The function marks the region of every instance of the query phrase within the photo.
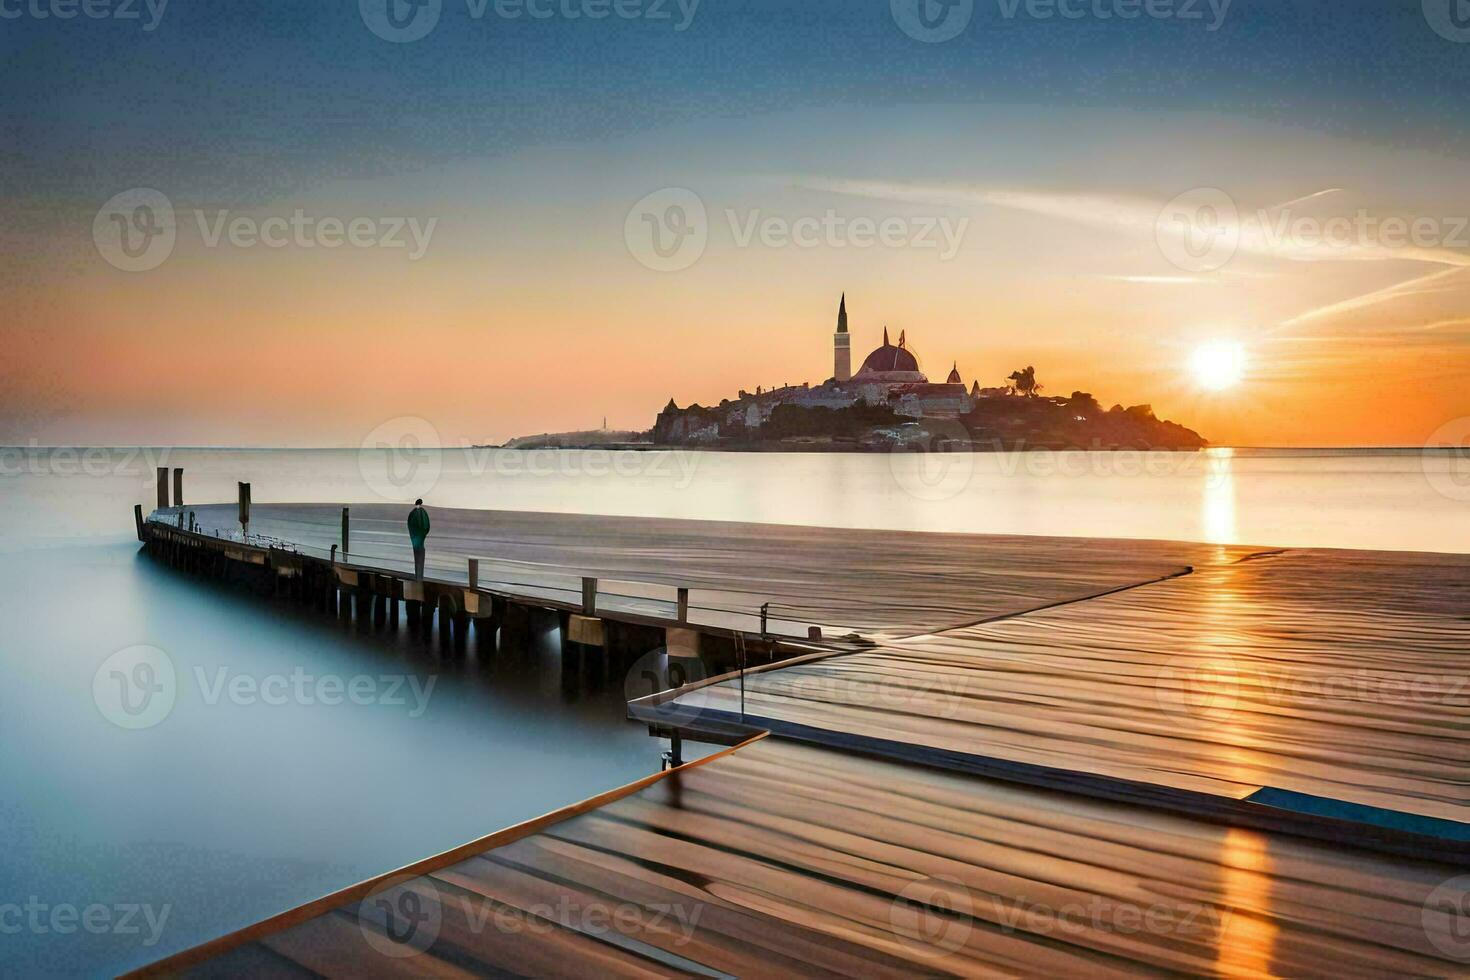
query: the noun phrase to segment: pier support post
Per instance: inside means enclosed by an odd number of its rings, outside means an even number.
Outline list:
[[[447,650],[450,646],[452,635],[451,613],[447,605],[441,603],[438,607],[438,637],[440,649]]]
[[[238,485],[238,497],[239,519],[243,532],[248,534],[248,526],[250,518],[251,494],[251,485],[241,481]]]
[[[145,542],[146,538],[144,526],[144,522],[141,505],[135,505],[134,510],[135,526],[138,539],[141,542]]]
[[[168,467],[157,467],[157,508],[166,510],[169,506],[169,492],[168,471]]]
[[[183,483],[183,468],[177,467],[173,469],[173,506],[178,507],[184,506]]]
[[[468,632],[470,623],[468,614],[462,610],[454,613],[452,618],[453,630],[453,645],[456,655],[462,655],[467,648]]]
[[[468,585],[471,590],[476,590],[479,586],[479,560],[471,557],[468,561]]]
[[[598,579],[589,577],[582,577],[582,615],[591,617],[596,615],[596,608],[598,585]]]
[[[344,555],[350,552],[349,519],[349,508],[343,506],[341,520],[341,549]]]
[[[689,589],[686,587],[682,587],[677,590],[677,623],[684,624],[688,622],[689,600]]]
[[[529,649],[531,632],[530,625],[530,610],[525,606],[514,602],[504,601],[504,615],[499,617],[501,624],[501,632],[500,637],[502,649],[515,649],[523,653]]]

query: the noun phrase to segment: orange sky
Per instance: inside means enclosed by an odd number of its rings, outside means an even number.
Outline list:
[[[1454,215],[1470,213],[1465,168],[1454,161],[1263,125],[1183,115],[1168,124],[1183,150],[1160,159],[1156,120],[1096,111],[1081,118],[968,108],[944,110],[946,164],[923,173],[924,147],[910,144],[855,158],[847,152],[913,119],[865,111],[840,125],[851,141],[814,156],[801,139],[813,113],[684,127],[598,147],[551,147],[393,180],[329,184],[243,213],[438,217],[425,257],[412,262],[402,250],[209,247],[187,202],[178,202],[179,243],[160,268],[129,274],[107,265],[90,239],[96,202],[70,202],[74,216],[38,255],[22,256],[5,280],[0,442],[356,446],[372,428],[399,415],[428,418],[447,445],[601,425],[644,429],[666,401],[713,403],[743,387],[826,379],[838,294],[848,292],[856,362],[880,340],[883,324],[905,331],[929,374],[942,376],[956,359],[964,379],[999,385],[1012,369],[1033,363],[1049,394],[1089,389],[1104,403],[1145,403],[1222,445],[1419,445],[1444,422],[1470,414],[1470,261],[1453,241]],[[1371,238],[1340,249],[1246,236],[1223,269],[1180,270],[1154,223],[1168,200],[1194,187],[1224,187],[1246,216],[1287,203],[1290,216],[1320,220],[1359,213],[1437,217],[1447,243],[1428,249],[1383,249]],[[729,219],[817,217],[831,211],[845,218],[968,221],[953,259],[926,248],[741,245]],[[667,185],[694,188],[708,208],[709,246],[689,269],[659,273],[640,264],[625,237],[625,219],[638,198]],[[1194,349],[1217,338],[1241,343],[1249,361],[1243,384],[1222,394],[1203,391],[1186,369]]]

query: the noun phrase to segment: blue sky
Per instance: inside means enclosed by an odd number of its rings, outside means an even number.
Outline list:
[[[362,379],[441,349],[455,354],[430,387],[381,401],[382,413],[430,417],[450,444],[601,423],[643,428],[666,400],[714,402],[742,387],[825,378],[834,297],[847,290],[860,345],[891,322],[943,373],[953,363],[988,385],[1033,362],[1050,390],[1092,389],[1106,402],[1147,403],[1225,443],[1414,444],[1470,409],[1470,247],[1458,220],[1470,217],[1470,144],[1463,94],[1470,90],[1470,0],[977,0],[968,21],[926,7],[954,36],[928,42],[913,30],[916,0],[442,0],[432,31],[404,44],[381,37],[385,0],[85,1],[102,13],[126,3],[137,19],[35,16],[82,0],[0,0],[0,249],[0,298],[9,314],[0,325],[0,441],[353,445],[383,419],[360,414]],[[274,221],[298,211],[317,217],[416,218],[434,237],[410,263],[383,249],[236,248],[207,234],[218,214]],[[752,222],[815,220],[825,215],[964,230],[955,250],[791,246],[737,234]],[[709,212],[709,250],[676,274],[638,257],[625,221],[652,192],[689,189]],[[1182,269],[1159,220],[1172,198],[1222,188],[1251,228],[1221,268]],[[140,187],[161,192],[179,217],[178,245],[159,269],[122,271],[97,238],[111,200]],[[1359,215],[1434,222],[1432,248],[1382,248],[1376,224],[1346,249],[1303,240],[1287,223],[1343,221]],[[1239,396],[1206,398],[1180,377],[1200,344],[1242,344],[1253,368]],[[232,385],[241,350],[274,370],[272,398]],[[1369,411],[1357,393],[1372,386],[1415,391],[1412,411]],[[142,349],[168,349],[184,385],[153,383]],[[551,17],[499,17],[496,4],[539,4]],[[575,17],[602,4],[638,16]],[[299,389],[320,400],[307,414],[290,398]]]
[[[1466,148],[1464,93],[1470,86],[1470,57],[1429,29],[1417,0],[1234,0],[1217,31],[1206,29],[1215,14],[1200,0],[1203,21],[1005,18],[998,0],[981,0],[968,30],[945,44],[919,43],[897,29],[886,0],[702,0],[686,31],[675,30],[682,13],[668,0],[669,20],[471,19],[466,0],[447,0],[433,33],[411,44],[388,44],[366,29],[356,0],[265,0],[225,3],[172,0],[151,33],[134,20],[0,20],[5,143],[4,191],[11,200],[98,193],[136,176],[231,199],[295,189],[327,176],[402,174],[428,165],[560,141],[596,141],[680,121],[837,104],[883,107],[940,103],[1210,110],[1459,153]]]

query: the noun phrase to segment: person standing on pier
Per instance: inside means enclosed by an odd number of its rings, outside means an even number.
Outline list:
[[[426,539],[430,529],[430,519],[421,497],[408,517],[407,524],[411,540],[414,558],[416,580],[423,580],[426,554]]]

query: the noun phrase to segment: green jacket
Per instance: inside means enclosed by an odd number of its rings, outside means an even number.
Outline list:
[[[421,506],[413,509],[408,517],[407,524],[413,547],[418,548],[424,547],[425,540],[430,530],[430,520],[426,509]]]

